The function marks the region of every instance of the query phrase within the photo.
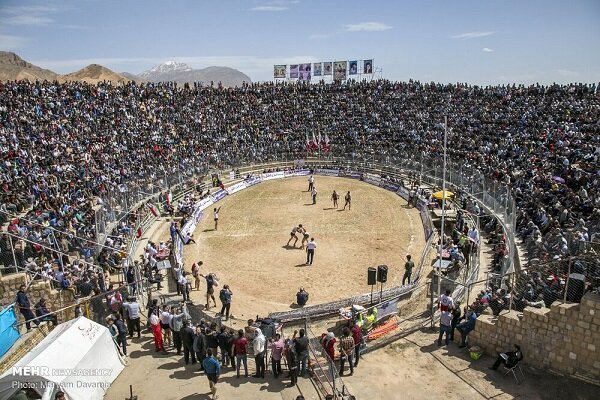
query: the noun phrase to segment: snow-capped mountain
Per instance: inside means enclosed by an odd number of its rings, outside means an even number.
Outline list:
[[[169,61],[158,65],[147,71],[141,72],[138,76],[146,80],[153,81],[158,80],[162,81],[166,81],[173,80],[169,77],[183,72],[192,71],[193,69],[185,63],[181,63],[174,61]]]
[[[136,79],[141,81],[154,82],[167,82],[188,83],[201,82],[205,85],[210,85],[211,81],[215,85],[221,82],[224,86],[229,87],[241,86],[244,82],[251,83],[251,79],[249,77],[238,70],[226,67],[216,67],[214,66],[201,69],[194,69],[184,63],[179,63],[172,60],[156,66],[149,70],[136,75],[124,73],[129,79]]]

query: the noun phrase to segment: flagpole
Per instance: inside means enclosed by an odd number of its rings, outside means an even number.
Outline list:
[[[441,229],[441,233],[439,249],[438,268],[438,283],[437,285],[438,299],[441,295],[441,274],[442,256],[444,237],[445,210],[446,194],[446,175],[447,135],[447,116],[445,116],[444,129],[444,137],[443,160],[443,171],[442,194],[442,206]]]

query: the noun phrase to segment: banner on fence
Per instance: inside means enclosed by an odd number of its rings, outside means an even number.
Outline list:
[[[362,174],[360,172],[353,170],[340,170],[339,172],[339,176],[344,177],[355,179],[360,179],[362,178]]]
[[[247,177],[244,181],[248,187],[251,186],[252,186],[261,182],[261,180],[260,176],[249,176],[251,177]]]
[[[242,182],[237,183],[226,188],[227,193],[231,195],[232,194],[244,189],[247,187],[246,182],[242,181]]]
[[[382,180],[380,176],[369,173],[365,173],[364,176],[363,180],[366,182],[376,186],[380,186]]]
[[[296,176],[305,176],[310,174],[310,170],[308,169],[303,169],[299,170],[288,170],[284,171],[284,175],[287,177]]]
[[[201,211],[207,208],[214,203],[212,198],[209,196],[201,200],[196,204],[196,208]]]
[[[278,172],[274,172],[262,173],[261,176],[262,180],[266,180],[277,179],[283,178],[285,176],[283,171],[276,171]]]
[[[396,193],[405,200],[409,201],[408,200],[409,196],[410,193],[408,188],[403,187],[399,187],[398,191]]]
[[[314,170],[315,174],[321,175],[332,176],[339,176],[339,170],[337,169],[324,169],[318,168]]]
[[[215,203],[222,199],[223,198],[228,194],[226,190],[220,189],[214,193],[210,195],[210,196]]]
[[[381,187],[388,190],[393,192],[397,192],[400,188],[400,185],[397,183],[392,182],[385,180],[382,183]]]

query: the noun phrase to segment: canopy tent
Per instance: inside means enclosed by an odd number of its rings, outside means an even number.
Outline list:
[[[0,378],[0,400],[6,400],[21,388],[27,387],[35,389],[44,399],[53,398],[55,392],[61,389],[69,400],[101,399],[112,383],[123,369],[125,364],[107,328],[83,316],[59,325],[46,337]]]
[[[433,193],[432,197],[438,200],[442,200],[445,196],[445,199],[452,199],[450,198],[454,197],[454,193],[446,190],[447,191],[440,191]]]

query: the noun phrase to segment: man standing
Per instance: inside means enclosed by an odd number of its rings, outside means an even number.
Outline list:
[[[216,308],[216,300],[214,296],[214,289],[215,281],[213,275],[214,274],[209,273],[209,274],[205,276],[201,274],[199,275],[204,278],[205,278],[207,284],[206,303],[206,304],[205,308],[207,312],[210,308],[210,300],[212,299],[213,303]]]
[[[220,373],[220,365],[217,359],[213,357],[213,353],[211,349],[207,349],[207,356],[203,362],[203,366],[207,377],[209,381],[209,385],[212,396],[212,400],[216,400],[217,398],[216,391],[217,393],[217,385]]]
[[[359,361],[360,353],[360,346],[362,342],[363,337],[361,328],[355,321],[351,321],[351,332],[354,343],[354,367],[357,367]]]
[[[353,361],[354,340],[351,336],[350,328],[349,330],[348,327],[343,327],[343,336],[340,341],[340,371],[339,373],[342,377],[344,370],[345,363],[347,360],[349,365],[350,371],[350,375],[353,375],[353,370],[354,368]]]
[[[160,351],[165,352],[159,315],[160,311],[160,307],[155,307],[149,318],[151,326],[154,339],[155,348],[156,352]]]
[[[190,360],[190,352],[191,354],[191,360],[192,364],[196,364],[196,357],[193,345],[194,345],[194,333],[195,333],[188,320],[184,320],[183,323],[184,327],[180,331],[181,340],[183,347],[185,364],[188,365]]]
[[[117,343],[122,346],[123,355],[127,357],[127,329],[121,318],[119,313],[114,314],[114,325],[116,326],[118,333],[117,339]]]
[[[338,202],[339,196],[335,190],[334,190],[331,196],[331,199],[333,203],[333,205],[337,210],[338,206]]]
[[[283,353],[284,347],[284,342],[280,334],[276,334],[275,340],[271,339],[270,347],[271,353],[272,369],[275,379],[282,373],[281,365],[281,361]]]
[[[304,329],[300,329],[299,331],[294,331],[293,339],[295,352],[296,352],[298,368],[298,376],[305,376],[306,372],[306,369],[309,357],[309,351],[308,349],[309,343],[308,339],[305,335]],[[299,333],[299,337],[297,339],[295,335]]]
[[[346,206],[348,206],[348,209],[351,210],[351,197],[350,192],[349,190],[345,196],[345,204],[343,208],[345,211]]]
[[[200,371],[204,370],[203,362],[206,356],[206,337],[200,324],[198,324],[195,329],[195,332],[193,342],[193,350],[196,355],[196,359],[200,364]]]
[[[315,205],[316,203],[317,191],[316,187],[313,187],[311,191],[312,199],[312,204]]]
[[[402,285],[405,285],[405,281],[407,280],[409,285],[412,281],[410,280],[413,268],[414,268],[414,263],[411,258],[411,254],[406,256],[405,268],[405,272],[403,276],[402,283]]]
[[[182,304],[182,308],[175,309],[174,313],[169,323],[173,338],[173,344],[176,350],[178,356],[181,354],[182,342],[181,332],[184,327],[184,320],[189,320],[190,318],[184,303],[180,303]]]
[[[307,190],[308,192],[312,192],[312,190],[314,187],[314,181],[315,181],[313,176],[311,175],[308,180],[309,185]]]
[[[315,243],[315,238],[313,237],[314,238],[310,238],[310,242],[306,245],[306,265],[312,265],[313,261],[315,257],[315,250],[317,247],[317,243]]]
[[[446,337],[445,340],[445,344],[448,345],[451,332],[451,328],[453,316],[449,311],[446,310],[441,312],[440,321],[440,326],[439,335],[437,343],[438,346],[442,346],[441,345],[442,338],[445,332]]]
[[[255,337],[253,341],[253,348],[255,360],[256,368],[256,373],[252,376],[255,378],[265,378],[265,363],[266,343],[266,339],[259,327],[257,328],[255,330]]]
[[[216,231],[218,229],[218,225],[219,215],[220,209],[221,207],[217,208],[214,208],[213,214],[214,216],[214,220],[215,226],[214,230]]]
[[[295,386],[297,382],[297,364],[298,366],[297,354],[294,347],[293,342],[288,339],[285,343],[285,353],[291,381],[287,386],[291,387]]]
[[[225,315],[224,321],[225,320],[229,319],[232,292],[229,287],[229,285],[225,284],[221,290],[220,293],[220,299],[222,303],[222,307],[220,313],[221,316]]]
[[[438,306],[441,311],[448,311],[454,308],[454,302],[451,296],[451,290],[447,289],[444,295],[443,293],[440,297]]]
[[[183,297],[183,302],[189,302],[190,300],[189,293],[189,289],[188,282],[185,271],[182,271],[178,278],[178,281],[179,289]]]
[[[236,362],[237,378],[241,377],[240,376],[240,368],[242,361],[244,366],[245,377],[248,377],[247,359],[248,345],[248,340],[244,336],[244,330],[240,329],[237,333],[238,335],[237,339],[233,342],[233,352],[236,358]]]
[[[31,329],[31,324],[32,320],[35,323],[36,327],[39,326],[39,323],[32,312],[30,302],[26,293],[25,294],[26,285],[21,285],[17,293],[16,300],[19,310],[25,319],[25,323],[28,333]]]
[[[141,337],[140,330],[140,306],[137,302],[135,297],[130,297],[127,302],[123,302],[123,306],[127,311],[127,324],[129,332],[129,337],[133,338],[134,329],[137,333],[137,337],[139,338]]]

